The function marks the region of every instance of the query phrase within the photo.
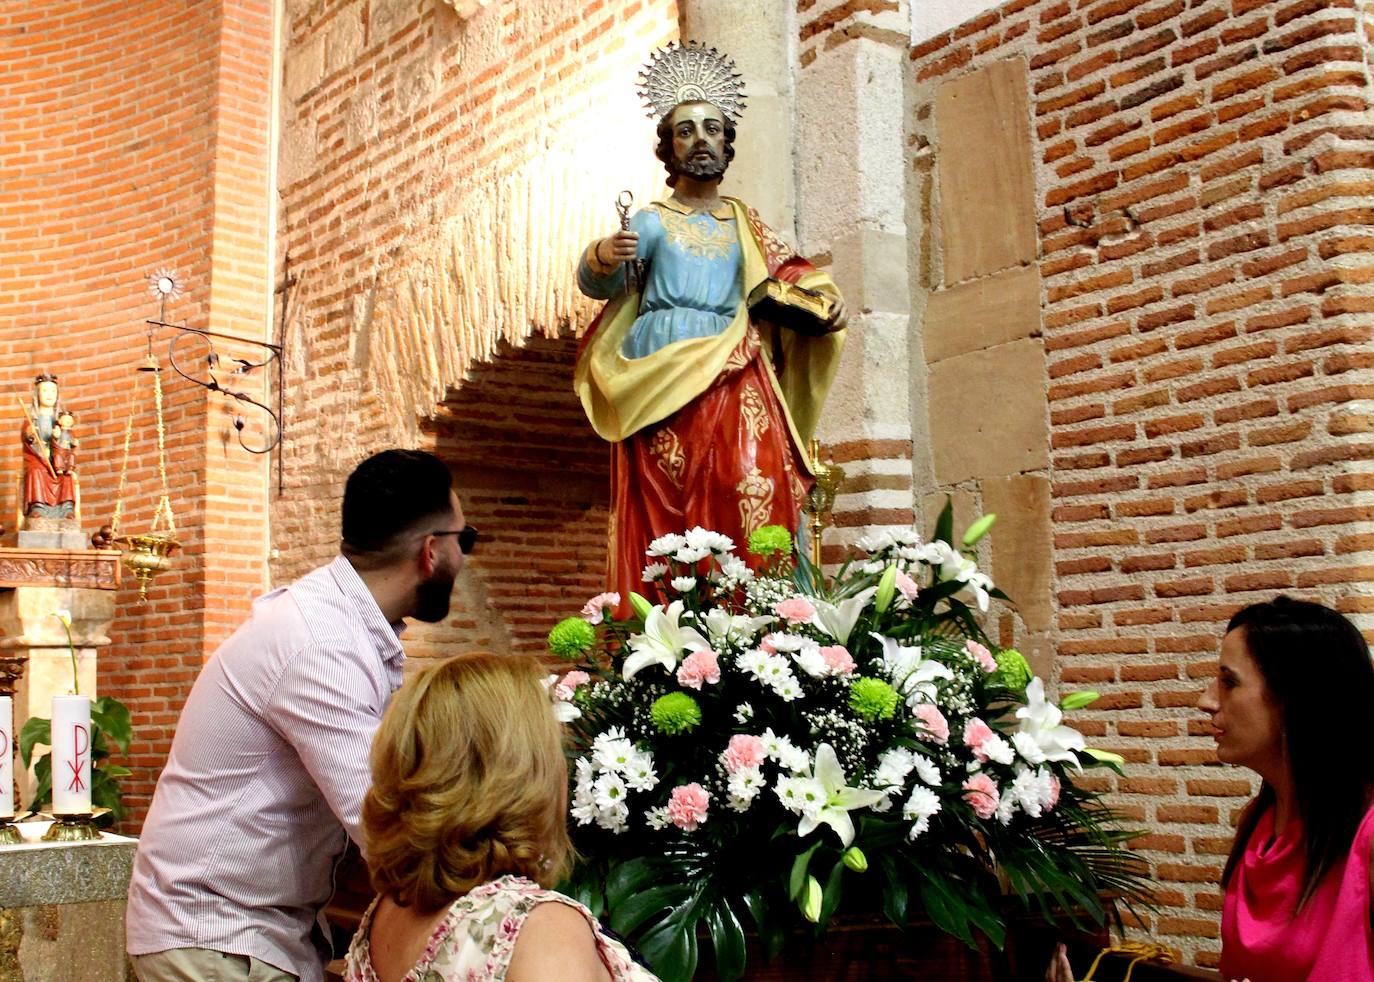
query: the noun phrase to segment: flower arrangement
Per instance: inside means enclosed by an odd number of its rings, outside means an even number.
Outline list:
[[[750,536],[751,570],[726,536],[699,528],[653,541],[643,579],[657,603],[633,593],[629,620],[610,617],[621,597],[604,593],[551,631],[550,651],[578,665],[549,679],[553,699],[572,732],[571,809],[575,844],[583,860],[566,887],[635,943],[666,982],[692,978],[698,962],[698,939],[709,937],[717,976],[738,979],[745,971],[745,924],[757,932],[770,960],[802,917],[822,930],[853,885],[860,901],[880,894],[883,912],[899,926],[921,912],[940,928],[975,946],[977,932],[1002,945],[1008,902],[1099,925],[1116,916],[1112,897],[1146,903],[1142,866],[1125,850],[1116,815],[1071,779],[1084,767],[1118,767],[1121,758],[1087,748],[1082,734],[1062,722],[1063,711],[1089,704],[1097,695],[1077,692],[1054,705],[1020,653],[993,647],[977,618],[1000,593],[973,560],[973,547],[991,526],[991,516],[974,524],[955,548],[948,505],[927,544],[913,532],[872,534],[856,543],[860,553],[830,580],[809,563],[783,527],[763,527]]]

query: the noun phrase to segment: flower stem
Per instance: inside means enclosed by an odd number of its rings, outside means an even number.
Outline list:
[[[73,695],[79,695],[79,679],[77,655],[73,643],[70,627],[64,620],[63,622],[64,630],[67,637],[72,666],[73,676]]]

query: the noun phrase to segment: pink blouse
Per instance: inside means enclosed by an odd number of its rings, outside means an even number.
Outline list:
[[[1273,808],[1261,815],[1229,882],[1224,898],[1220,971],[1226,980],[1265,982],[1374,982],[1374,934],[1371,930],[1369,877],[1371,845],[1374,841],[1374,807],[1362,819],[1347,859],[1330,870],[1298,916],[1291,916],[1301,889],[1305,862],[1300,824],[1291,820],[1281,835],[1275,836]]]

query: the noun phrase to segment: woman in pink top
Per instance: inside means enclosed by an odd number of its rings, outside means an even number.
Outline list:
[[[1226,978],[1248,978],[1253,982],[1374,982],[1374,925],[1371,910],[1371,847],[1374,843],[1374,763],[1365,713],[1374,712],[1374,666],[1362,634],[1340,614],[1319,605],[1281,597],[1240,610],[1231,620],[1222,644],[1217,678],[1207,687],[1199,706],[1211,715],[1219,760],[1252,768],[1264,780],[1260,791],[1242,815],[1224,873],[1221,971]]]
[[[1281,597],[1244,608],[1231,619],[1221,647],[1217,676],[1208,686],[1198,705],[1211,716],[1219,760],[1251,768],[1264,780],[1259,793],[1243,811],[1222,879],[1224,890],[1220,969],[1224,979],[1254,982],[1374,982],[1374,917],[1371,849],[1374,845],[1374,762],[1365,713],[1374,712],[1374,664],[1361,633],[1340,614],[1317,604]],[[1046,976],[1047,982],[1073,982],[1062,945]]]

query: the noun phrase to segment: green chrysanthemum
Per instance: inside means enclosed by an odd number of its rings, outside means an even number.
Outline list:
[[[760,556],[767,556],[775,554],[783,555],[790,554],[793,548],[792,536],[784,526],[774,524],[762,526],[750,533],[748,540],[747,547],[750,553]]]
[[[701,711],[696,701],[688,694],[681,692],[672,692],[661,697],[652,704],[650,711],[651,721],[658,730],[669,736],[691,731],[701,722]]]
[[[1024,690],[1027,684],[1031,681],[1033,674],[1027,661],[1017,649],[1005,649],[998,652],[994,656],[998,666],[996,680],[1005,687],[1014,691]]]
[[[863,719],[870,721],[892,719],[899,700],[898,695],[891,685],[879,679],[860,677],[851,682],[849,697],[849,705],[857,715]]]
[[[581,657],[589,651],[595,642],[595,628],[580,617],[574,616],[563,619],[547,635],[547,644],[550,652],[563,659],[574,660]]]

